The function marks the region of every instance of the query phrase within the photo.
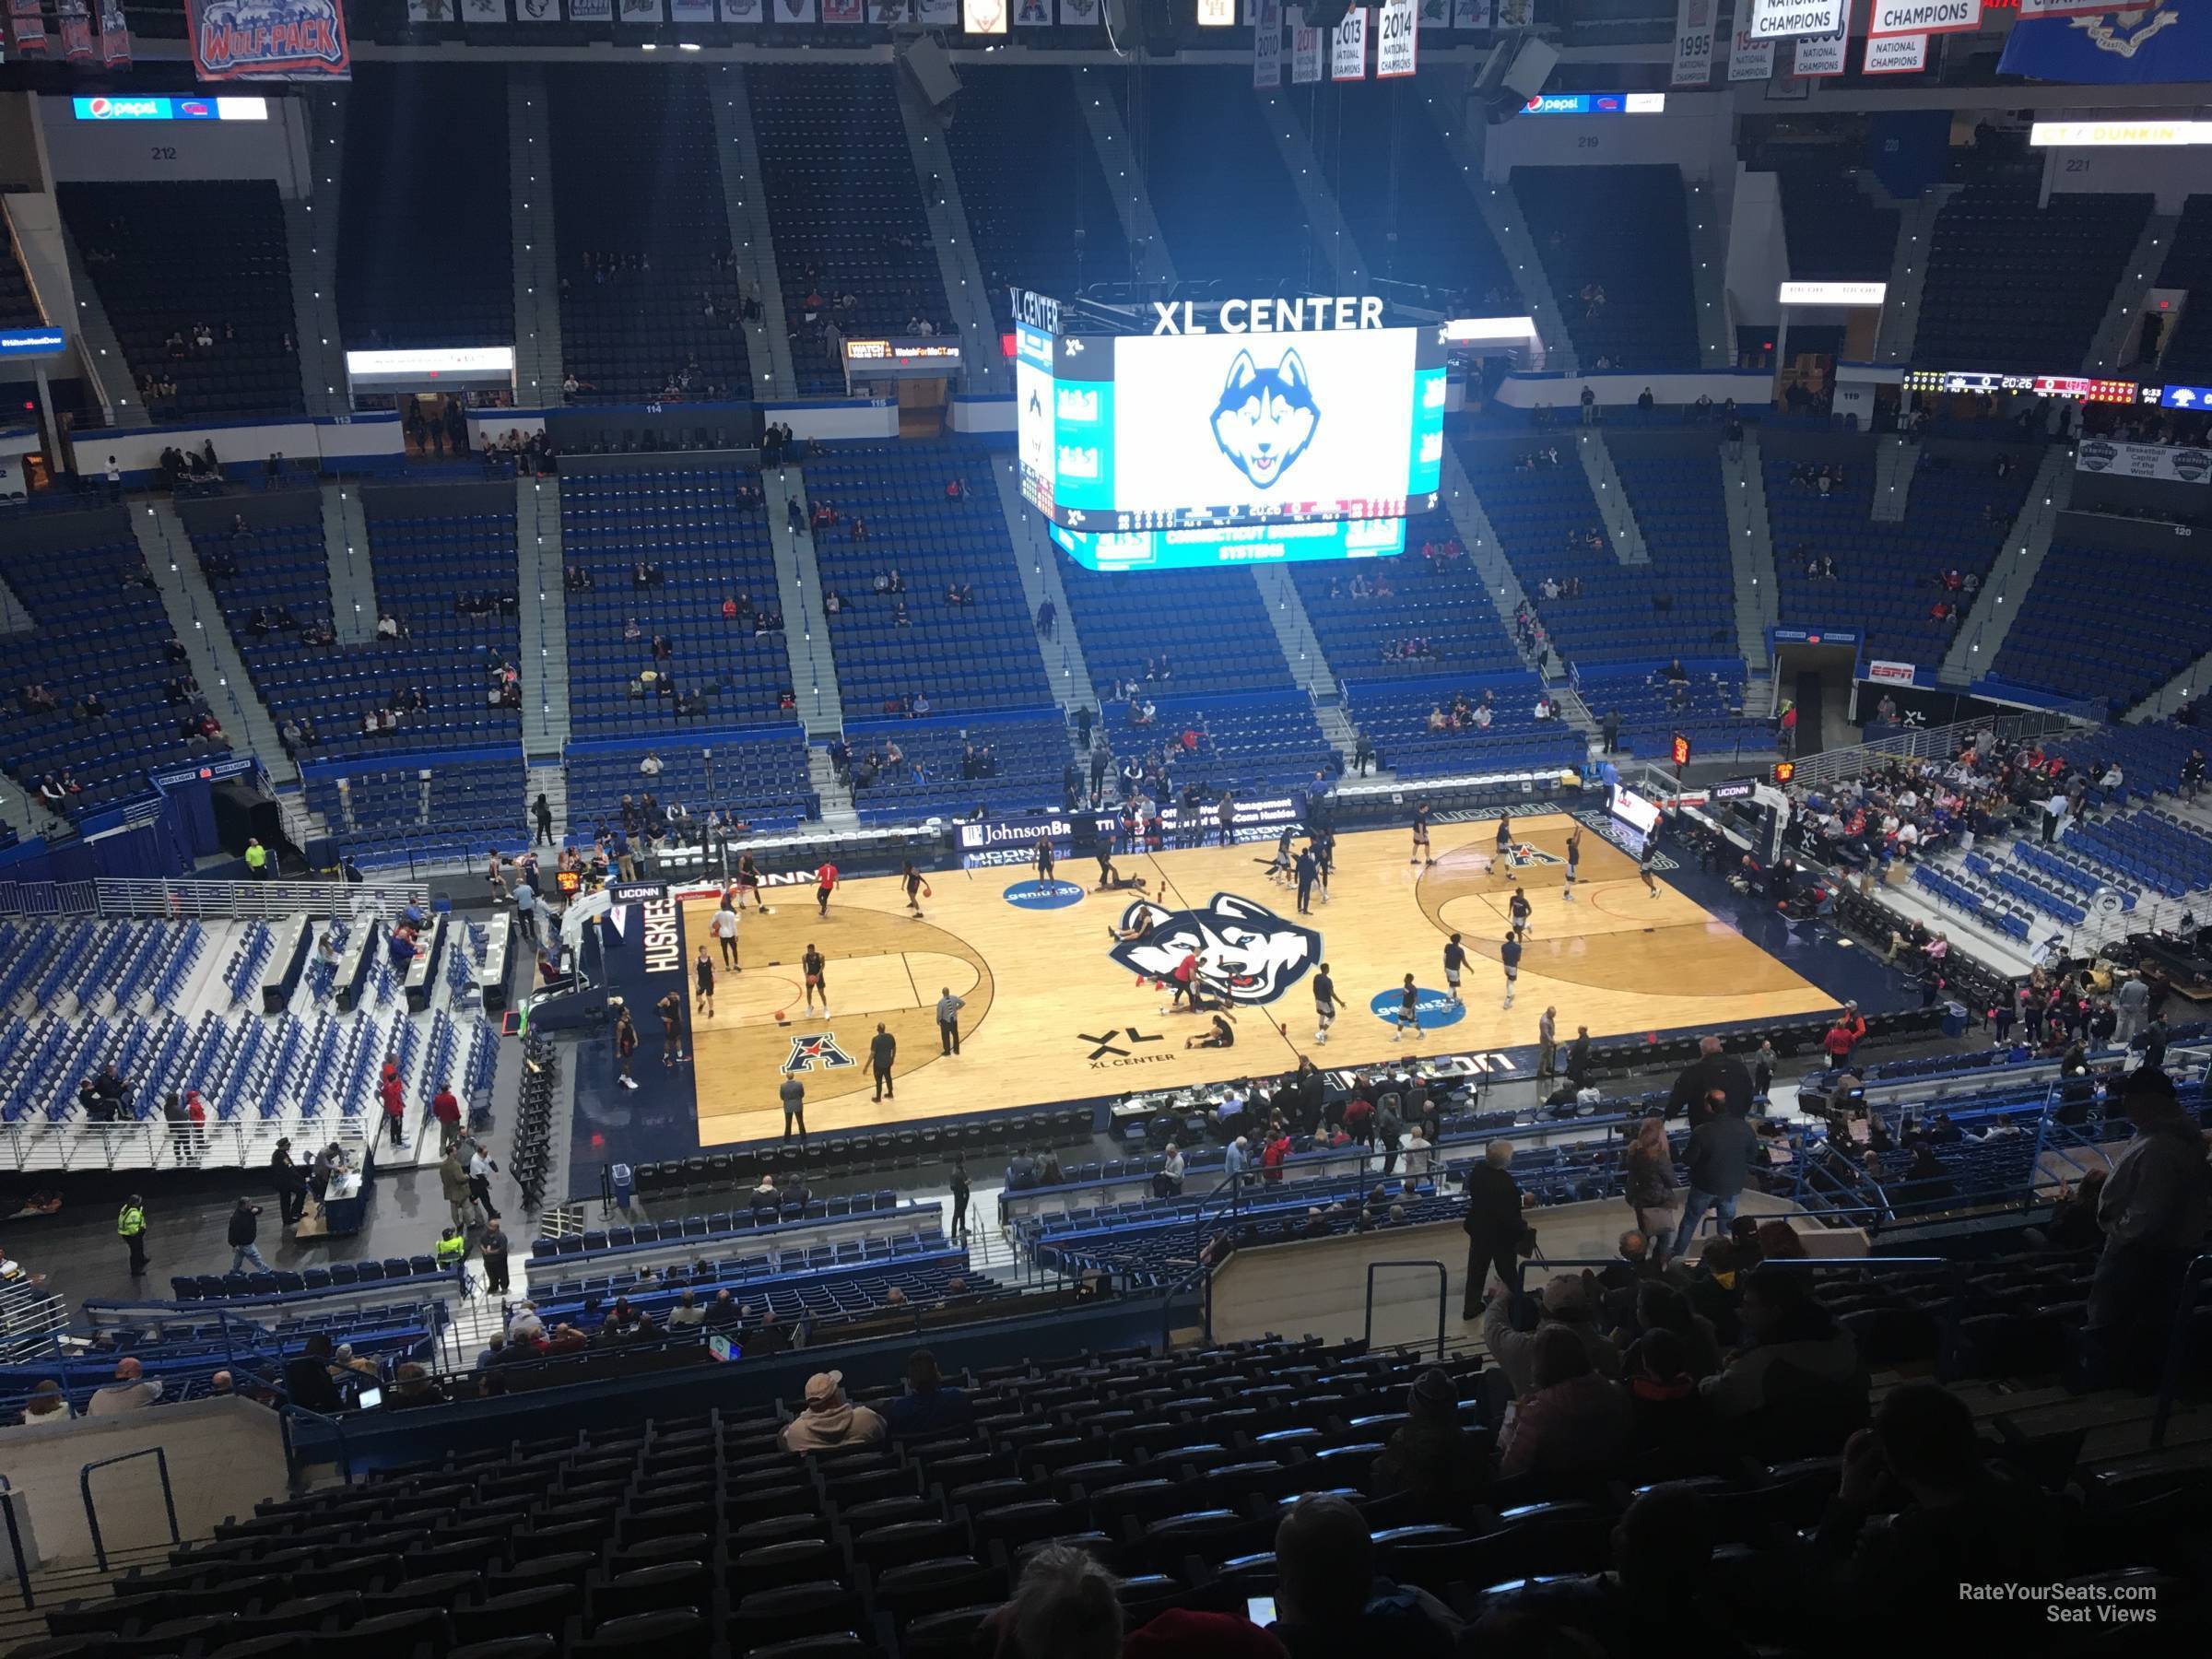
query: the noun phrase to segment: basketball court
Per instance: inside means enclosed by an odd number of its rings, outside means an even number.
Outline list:
[[[1838,1001],[1665,880],[1647,893],[1631,857],[1586,830],[1574,902],[1561,899],[1570,816],[1553,812],[1513,820],[1520,867],[1495,868],[1496,819],[1433,826],[1434,864],[1408,864],[1410,832],[1401,828],[1341,836],[1326,903],[1316,888],[1310,915],[1296,914],[1294,891],[1265,874],[1273,842],[1116,856],[1121,874],[1145,879],[1146,891],[1092,892],[1096,863],[1067,859],[1049,887],[1023,867],[936,873],[916,920],[895,877],[841,883],[821,917],[811,888],[770,888],[771,915],[747,911],[739,941],[742,972],[718,971],[715,1014],[693,1013],[689,1038],[700,1146],[775,1137],[784,1127],[778,1092],[787,1069],[805,1082],[809,1132],[846,1130],[1284,1072],[1306,1053],[1333,1068],[1414,1054],[1528,1047],[1546,1006],[1555,1006],[1562,1045],[1584,1024],[1594,1038],[1817,1013]],[[1233,1048],[1186,1048],[1211,1016],[1162,1011],[1169,999],[1137,968],[1165,971],[1188,939],[1230,987]],[[1516,885],[1535,907],[1513,1008],[1505,1011],[1498,954]],[[898,1041],[891,1096],[877,1103],[866,1058],[879,1021]],[[798,962],[810,943],[825,956],[830,1014],[806,1012]],[[1328,961],[1340,1008],[1328,1043],[1317,1047],[1312,980]],[[1462,1006],[1446,999],[1441,951],[1454,929],[1468,952]],[[934,1009],[944,990],[962,998],[959,1055],[942,1053]],[[683,904],[684,963],[694,960],[716,901],[704,898]],[[1394,1041],[1392,1019],[1407,972],[1419,989],[1420,1030]],[[1116,947],[1134,903],[1158,906],[1147,945]]]

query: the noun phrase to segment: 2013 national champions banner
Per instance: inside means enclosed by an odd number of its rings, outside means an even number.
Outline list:
[[[341,0],[187,0],[195,74],[201,81],[261,80],[316,81],[350,78],[350,52]]]

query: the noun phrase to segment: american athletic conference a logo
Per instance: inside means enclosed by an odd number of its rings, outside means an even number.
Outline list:
[[[786,1075],[812,1071],[818,1067],[825,1070],[851,1067],[857,1062],[839,1045],[833,1034],[824,1033],[793,1036],[791,1051],[782,1070]]]

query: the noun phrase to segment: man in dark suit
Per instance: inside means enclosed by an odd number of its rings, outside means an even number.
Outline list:
[[[1750,1073],[1741,1061],[1724,1053],[1719,1037],[1708,1036],[1700,1039],[1699,1057],[1684,1068],[1674,1082],[1665,1113],[1668,1119],[1688,1114],[1693,1129],[1702,1117],[1707,1100],[1716,1089],[1724,1095],[1728,1112],[1740,1118],[1749,1116],[1755,1088]]]
[[[1523,1194],[1509,1171],[1514,1154],[1511,1143],[1500,1139],[1487,1146],[1484,1161],[1470,1171],[1466,1183],[1468,1206],[1462,1226],[1469,1240],[1465,1287],[1463,1299],[1463,1320],[1472,1320],[1481,1317],[1487,1275],[1494,1269],[1508,1291],[1516,1288],[1516,1258],[1524,1230]]]

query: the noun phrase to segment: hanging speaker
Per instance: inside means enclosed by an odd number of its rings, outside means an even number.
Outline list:
[[[899,58],[923,95],[932,106],[941,106],[960,91],[961,84],[947,54],[934,40],[925,36],[915,40],[900,50]]]

